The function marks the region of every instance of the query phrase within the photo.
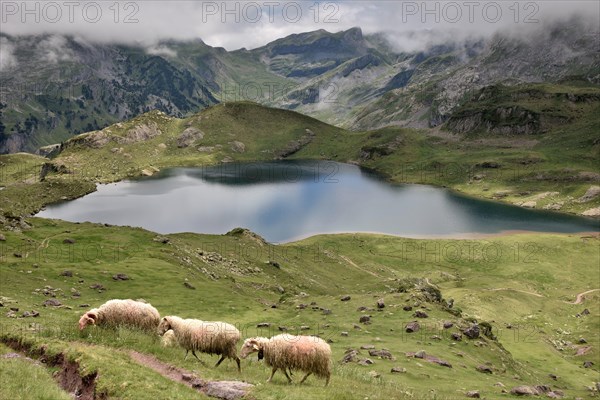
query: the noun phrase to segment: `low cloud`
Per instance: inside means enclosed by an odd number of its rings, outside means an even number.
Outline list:
[[[5,71],[10,69],[16,67],[18,63],[15,55],[14,54],[14,45],[5,37],[0,37],[0,71]]]
[[[170,58],[174,58],[177,57],[177,52],[174,50],[164,45],[155,45],[153,46],[147,47],[146,50],[147,54],[166,57]]]

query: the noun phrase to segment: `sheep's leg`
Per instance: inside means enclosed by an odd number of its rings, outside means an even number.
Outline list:
[[[272,379],[278,368],[277,367],[273,367],[271,375],[267,381],[267,383],[269,383],[273,380]]]
[[[292,380],[288,374],[286,369],[284,367],[283,371],[285,375],[288,380],[289,383],[292,383]]]
[[[225,358],[225,357],[223,354],[217,363],[216,362],[215,368],[219,366]]]
[[[186,355],[185,353],[184,361],[187,360],[188,355],[189,351],[190,350],[186,350]]]
[[[240,358],[236,356],[235,358],[237,365],[238,369],[238,373],[239,371],[241,374],[241,369]]]
[[[329,374],[326,378],[326,381],[325,386],[328,386],[330,380],[330,376]]]
[[[204,362],[200,359],[199,358],[195,352],[195,350],[192,350],[192,353],[195,358],[204,366],[206,367],[207,366],[205,362]]]
[[[303,379],[299,382],[302,383],[313,373],[309,372],[302,378]]]

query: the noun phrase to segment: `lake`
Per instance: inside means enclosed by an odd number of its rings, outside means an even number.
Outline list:
[[[97,191],[79,199],[49,206],[36,216],[78,222],[92,222],[136,226],[161,233],[189,232],[223,234],[236,227],[243,227],[257,233],[270,242],[286,242],[322,233],[359,232],[374,232],[411,237],[465,237],[514,231],[559,232],[566,233],[600,231],[600,222],[592,219],[527,209],[462,196],[445,189],[422,185],[402,185],[390,184],[377,175],[353,165],[330,162],[304,161],[285,161],[241,164],[233,163],[201,168],[176,168],[162,171],[153,177],[98,186]]]

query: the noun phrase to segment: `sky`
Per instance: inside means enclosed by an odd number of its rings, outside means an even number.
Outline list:
[[[440,41],[447,38],[462,39],[475,35],[482,36],[490,35],[499,30],[523,32],[574,14],[591,16],[594,24],[599,24],[600,4],[597,0],[587,1],[468,1],[359,1],[346,0],[330,1],[198,1],[69,1],[14,1],[0,0],[0,33],[19,35],[47,33],[68,34],[93,42],[117,42],[143,45],[156,52],[168,52],[168,48],[155,45],[163,39],[200,39],[212,46],[233,50],[241,48],[255,48],[287,35],[320,29],[336,32],[358,26],[366,33],[386,32],[400,50],[413,50],[422,47],[425,42]],[[0,46],[8,46],[7,41],[1,41]]]

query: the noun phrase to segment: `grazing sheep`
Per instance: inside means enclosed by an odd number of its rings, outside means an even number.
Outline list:
[[[287,334],[281,334],[270,338],[258,337],[246,339],[241,350],[240,356],[245,359],[248,355],[254,352],[258,352],[259,359],[264,358],[267,365],[272,367],[272,372],[267,382],[271,382],[272,378],[278,369],[282,370],[289,382],[292,381],[286,370],[300,370],[307,373],[299,383],[302,383],[312,374],[326,379],[325,387],[329,382],[331,374],[331,350],[329,344],[317,337],[313,336],[298,336]]]
[[[83,314],[79,321],[79,329],[83,330],[88,324],[105,326],[110,327],[117,327],[121,325],[138,328],[143,330],[150,331],[155,330],[160,321],[160,316],[158,312],[152,305],[142,302],[129,299],[125,300],[118,300],[114,299],[105,303],[98,308],[95,308]]]
[[[222,322],[211,322],[192,319],[185,319],[175,316],[167,316],[162,318],[159,325],[158,330],[159,335],[165,335],[169,330],[173,331],[176,343],[186,350],[186,359],[189,351],[200,361],[195,352],[196,350],[204,353],[211,354],[221,355],[221,357],[214,367],[218,367],[225,358],[230,358],[235,360],[239,371],[241,371],[241,366],[236,347],[241,337],[239,330],[232,325]]]

